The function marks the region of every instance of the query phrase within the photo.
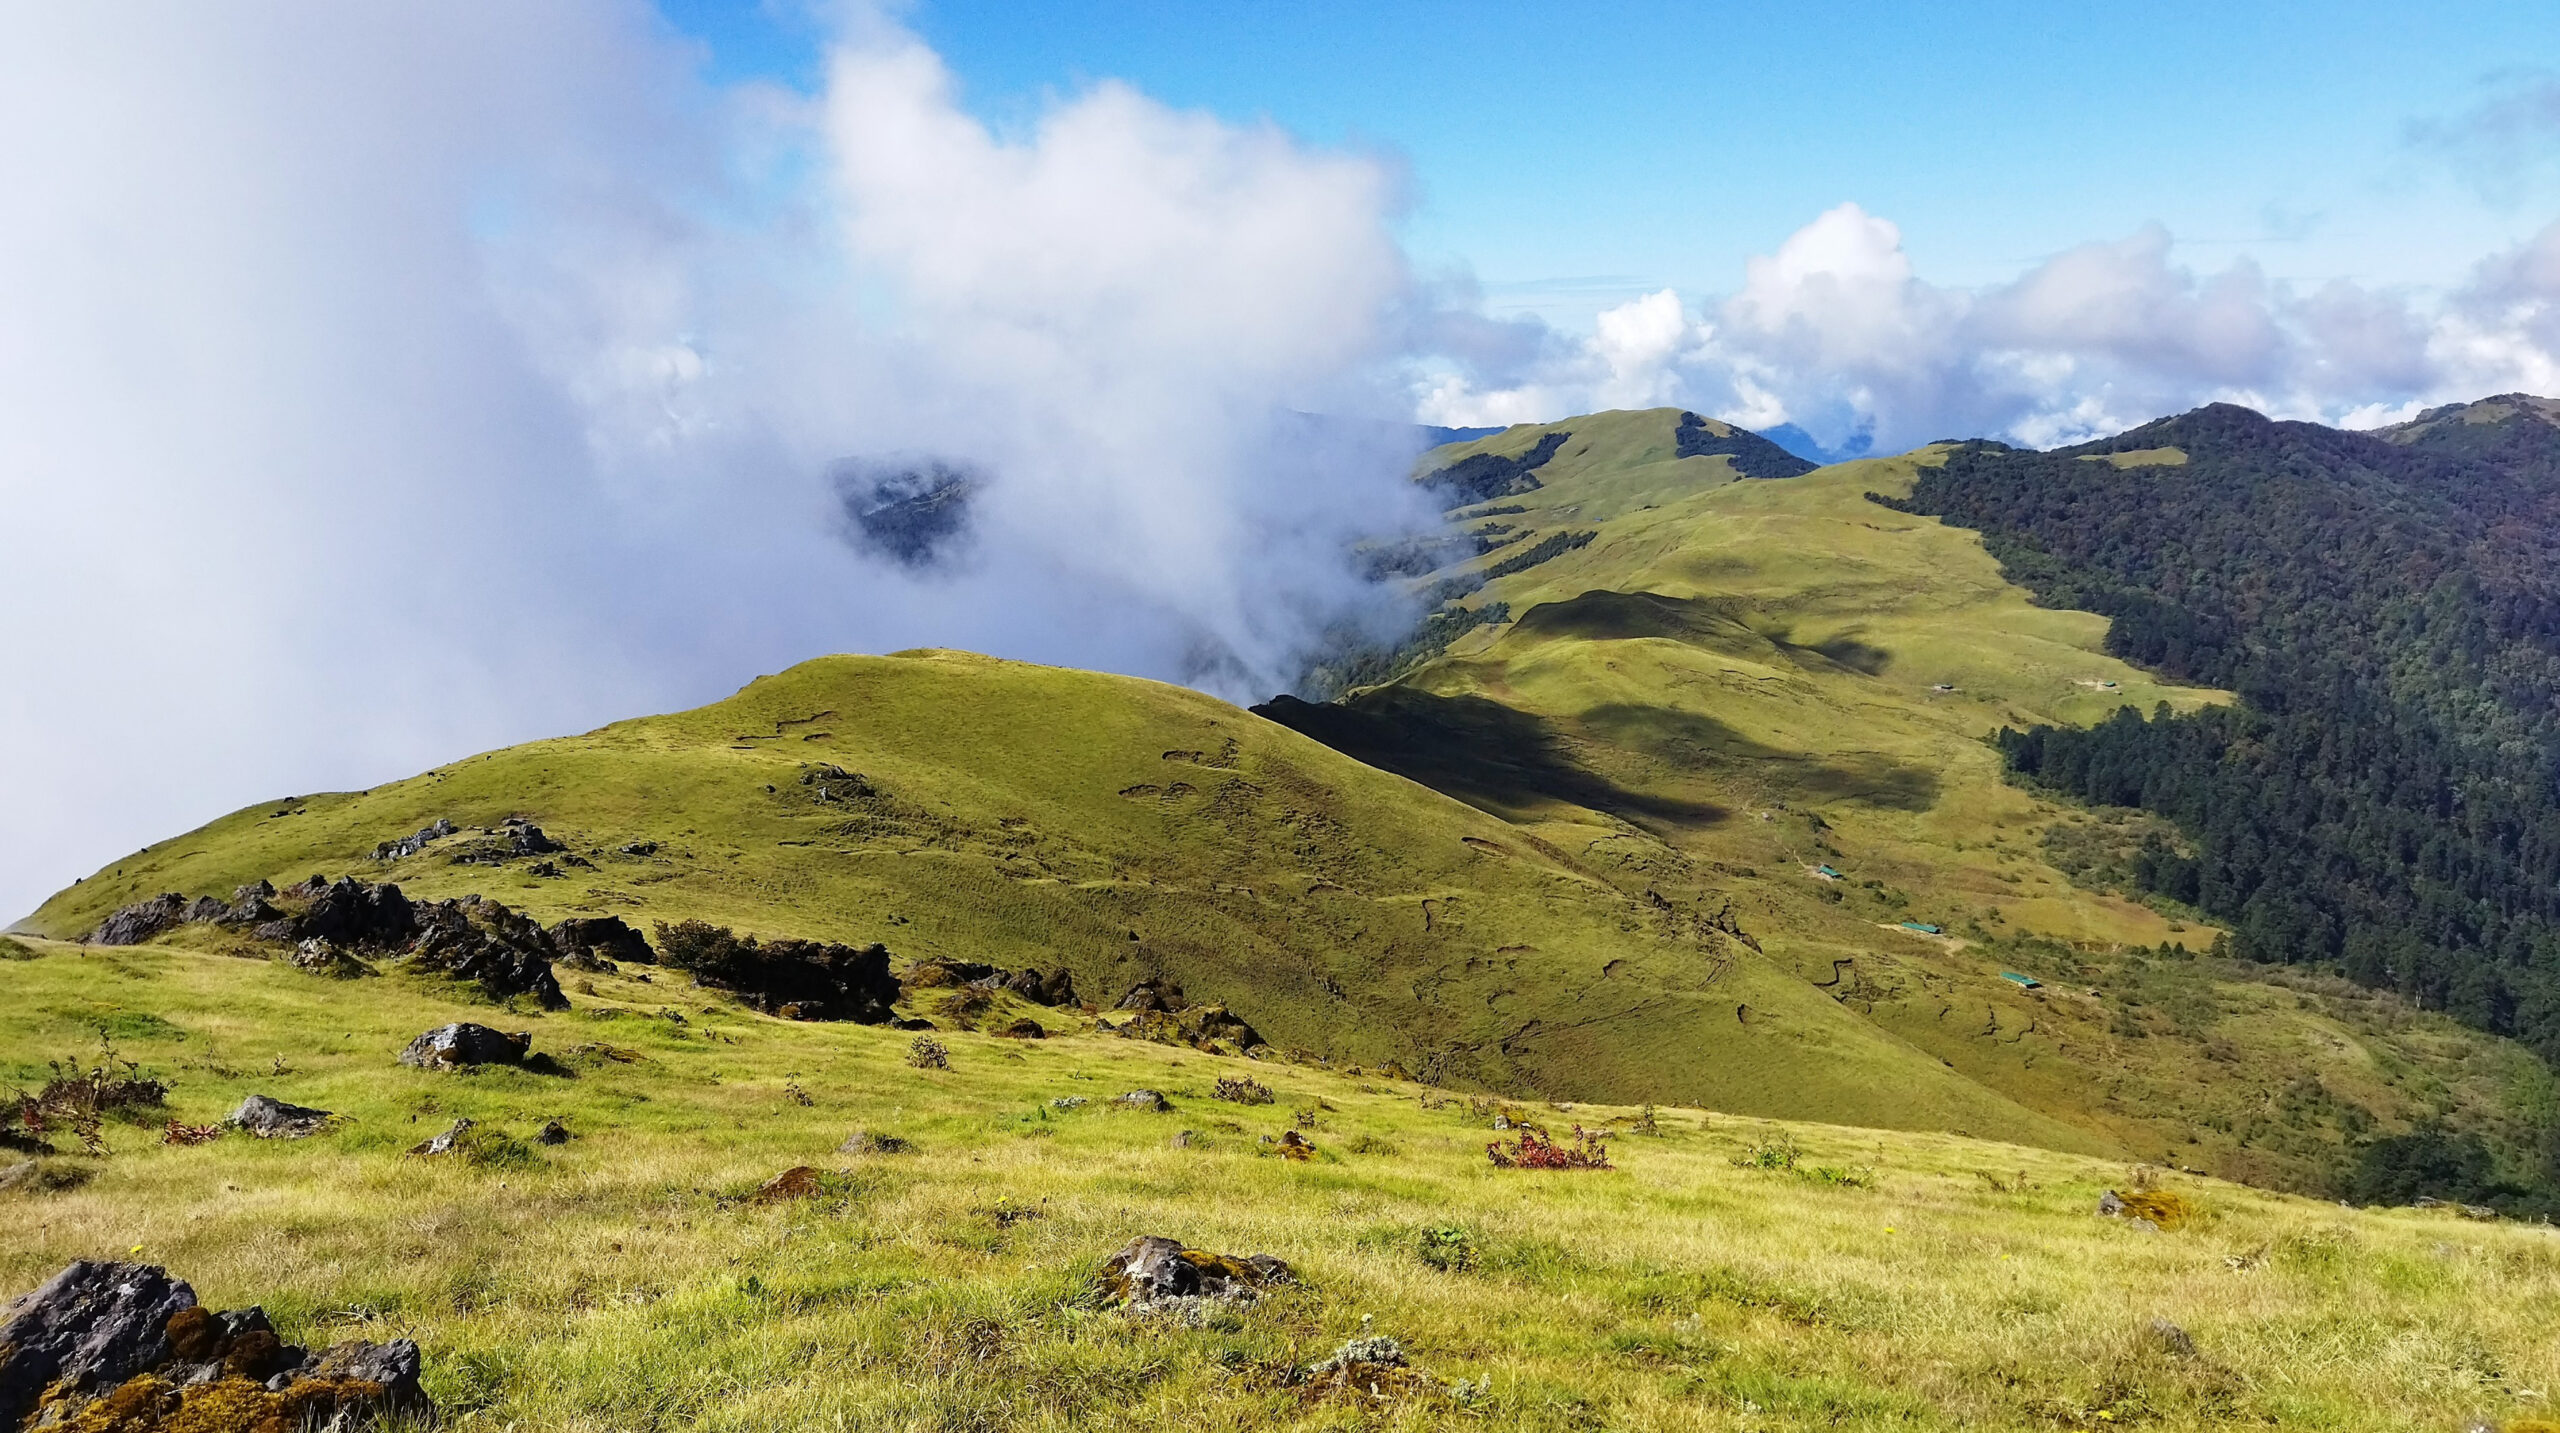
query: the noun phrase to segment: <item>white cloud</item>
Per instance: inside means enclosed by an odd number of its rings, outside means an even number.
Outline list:
[[[811,654],[938,643],[1268,691],[1314,628],[1360,597],[1340,560],[1345,535],[1409,519],[1395,442],[1274,427],[1277,407],[1354,411],[1396,401],[1371,380],[1414,305],[1391,227],[1400,195],[1392,166],[1166,107],[1110,84],[1056,102],[1023,137],[998,137],[962,109],[937,58],[893,26],[859,21],[834,54],[823,97],[709,88],[641,0],[565,0],[535,7],[17,6],[0,13],[0,521],[12,550],[1,562],[0,903],[11,914],[95,863],[255,798],[389,779],[470,750],[706,699]],[[825,466],[842,455],[942,453],[992,473],[972,562],[921,578],[863,563],[836,538]]]
[[[1989,435],[2041,446],[2083,440],[2214,400],[2238,401],[2283,416],[2372,423],[2428,403],[2512,389],[2560,392],[2560,224],[2482,264],[2463,288],[2436,301],[2336,280],[2306,293],[2271,283],[2245,258],[2209,274],[2179,263],[2171,236],[2159,227],[2061,252],[2007,283],[1974,289],[1934,285],[1914,272],[1896,225],[1847,203],[1818,216],[1768,255],[1750,261],[1738,290],[1690,309],[1669,291],[1644,298],[1646,334],[1695,333],[1695,340],[1628,344],[1626,309],[1603,313],[1586,341],[1550,343],[1541,362],[1483,377],[1444,363],[1415,386],[1424,411],[1443,423],[1550,420],[1644,395],[1647,402],[1691,406],[1757,429],[1793,423],[1832,444],[1869,434],[1886,451],[1945,436]]]

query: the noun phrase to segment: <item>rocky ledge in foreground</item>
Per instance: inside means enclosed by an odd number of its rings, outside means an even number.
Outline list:
[[[79,1426],[138,1433],[183,1429],[314,1429],[353,1433],[393,1418],[429,1422],[435,1414],[419,1383],[420,1355],[414,1342],[345,1340],[318,1354],[281,1342],[260,1308],[215,1313],[200,1306],[191,1287],[155,1265],[79,1261],[0,1311],[0,1429]]]

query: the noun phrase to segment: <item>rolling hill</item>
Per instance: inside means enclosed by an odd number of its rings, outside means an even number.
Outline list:
[[[1083,999],[1106,1007],[1153,980],[1228,1006],[1280,1049],[1472,1087],[1563,1099],[1662,1100],[1772,1116],[1982,1135],[2143,1158],[2299,1190],[2338,1191],[2373,1140],[2442,1124],[2473,1132],[2523,1170],[2552,1119],[2548,1077],[2515,1047],[2312,970],[2271,973],[2212,954],[2219,931],[2202,913],[2138,890],[2135,867],[2183,838],[2156,817],[2079,807],[2011,785],[1990,735],[2003,727],[2084,728],[2121,709],[2215,712],[2228,694],[2168,684],[2106,653],[2106,618],[2037,604],[1971,532],[1889,507],[1946,464],[1949,448],[1816,470],[1753,435],[1671,409],[1512,429],[1438,450],[1421,471],[1452,500],[1452,544],[1401,577],[1470,615],[1443,650],[1406,652],[1401,674],[1322,705],[1283,697],[1251,714],[1180,688],[941,652],[810,661],[710,707],[476,757],[376,790],[266,802],[123,860],[48,901],[28,928],[70,938],[132,900],[352,873],[429,898],[485,893],[536,916],[708,921],[767,936],[884,943],[899,963],[943,959],[1069,970]],[[510,817],[538,824],[567,852],[488,861],[488,836]],[[442,819],[463,834],[384,861],[376,849]]]
[[[2050,537],[2075,529],[2023,502],[1960,527],[1920,511],[2033,462],[1959,444],[1813,470],[1752,435],[1670,409],[1511,429],[1439,449],[1419,473],[1454,504],[1447,534],[1373,555],[1438,615],[1395,651],[1337,654],[1333,701],[1280,698],[1252,712],[1164,684],[937,651],[810,660],[706,707],[476,756],[375,789],[267,801],[131,855],[54,896],[0,950],[0,1295],[30,1289],[79,1258],[165,1265],[213,1307],[257,1305],[293,1343],[415,1339],[427,1395],[459,1425],[532,1428],[1885,1427],[2394,1430],[2452,1422],[2534,1433],[2560,1371],[2560,1271],[2546,1226],[2414,1201],[2459,1176],[2521,1211],[2557,1105],[2548,1068],[2521,1045],[2322,961],[2269,961],[2162,873],[2213,860],[2216,831],[2020,769],[2017,747],[2268,718],[2249,684],[2180,685],[2123,659],[2146,627],[2058,602],[2060,573],[2101,606],[2148,593]],[[855,1020],[816,1019],[676,953],[739,947],[689,921],[905,979]],[[1175,1238],[1212,1272],[1271,1254],[1292,1271],[1250,1300],[1126,1303],[1103,1262],[1140,1235]],[[304,933],[321,909],[510,946],[555,987]],[[179,1391],[144,1377],[66,1426],[178,1430],[261,1393],[238,1375]],[[2150,435],[2049,461],[2158,496],[2214,454]],[[531,1053],[449,1071],[399,1061],[420,1030],[457,1020],[523,1033]],[[2486,450],[2520,474],[2536,449],[2489,418],[2441,411],[2374,443]],[[1143,1009],[1175,989],[1250,1025],[1179,1040]],[[300,1137],[258,1138],[227,1119],[254,1095],[310,1106]],[[1600,1134],[1606,1167],[1550,1167],[1581,1130]]]

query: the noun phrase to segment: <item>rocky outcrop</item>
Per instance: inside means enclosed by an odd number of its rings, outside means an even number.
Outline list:
[[[411,968],[439,973],[452,979],[476,982],[492,998],[530,997],[545,1009],[565,1009],[569,1003],[550,965],[556,948],[549,934],[537,923],[496,901],[469,895],[454,901],[428,903],[417,907],[419,933],[408,950]]]
[[[1151,1040],[1158,1043],[1183,1045],[1223,1053],[1246,1053],[1268,1043],[1251,1026],[1221,1005],[1187,1005],[1172,1013],[1143,1008],[1132,1018],[1118,1025],[1113,1032],[1123,1038]]]
[[[190,903],[175,892],[117,911],[90,936],[92,944],[134,945],[187,920],[203,920],[246,931],[256,939],[290,947],[286,960],[314,973],[341,977],[370,973],[356,955],[407,956],[413,967],[476,983],[492,999],[527,997],[552,1010],[568,1005],[550,965],[562,950],[613,952],[612,959],[649,960],[647,943],[617,918],[571,919],[550,930],[496,902],[474,895],[446,901],[411,902],[397,885],[315,875],[279,894],[267,881],[237,888],[229,906],[207,896]]]
[[[191,1287],[154,1265],[79,1261],[8,1307],[0,1324],[0,1427],[94,1427],[136,1433],[183,1429],[370,1428],[390,1418],[430,1421],[435,1413],[420,1385],[421,1358],[414,1342],[347,1340],[317,1354],[282,1342],[261,1309],[214,1312],[200,1306]]]
[[[398,1063],[422,1069],[448,1069],[489,1064],[522,1064],[530,1048],[529,1032],[507,1033],[474,1023],[460,1022],[432,1029],[415,1038],[398,1057]]]
[[[458,829],[449,819],[439,818],[409,836],[377,845],[372,857],[377,861],[389,862],[404,859],[418,854],[434,841],[457,833]]]
[[[247,1096],[224,1122],[259,1138],[299,1139],[321,1132],[335,1116],[332,1112],[288,1103],[260,1094]]]
[[[87,943],[102,946],[129,946],[141,943],[183,922],[188,903],[183,895],[172,892],[126,906],[111,913],[87,939]]]
[[[877,944],[859,948],[834,943],[784,938],[765,941],[695,920],[655,927],[659,957],[665,965],[690,973],[696,985],[728,992],[760,1012],[789,1019],[888,1023],[900,984],[889,972],[889,950]]]

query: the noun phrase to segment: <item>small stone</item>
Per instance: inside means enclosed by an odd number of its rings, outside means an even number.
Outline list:
[[[1162,1092],[1149,1089],[1141,1089],[1128,1092],[1116,1098],[1114,1102],[1132,1109],[1151,1112],[1170,1112],[1174,1106]]]
[[[546,1122],[533,1138],[536,1144],[547,1146],[557,1146],[567,1143],[572,1137],[571,1133],[561,1121],[554,1119]]]
[[[1048,1102],[1050,1107],[1063,1110],[1079,1108],[1090,1102],[1086,1098],[1079,1096],[1062,1096],[1053,1098]]]
[[[453,1154],[460,1146],[464,1136],[474,1127],[475,1122],[467,1118],[457,1118],[448,1128],[425,1142],[406,1151],[408,1157],[435,1157]]]
[[[908,1141],[895,1135],[856,1130],[838,1148],[838,1153],[850,1155],[891,1155],[911,1152],[914,1146]]]

